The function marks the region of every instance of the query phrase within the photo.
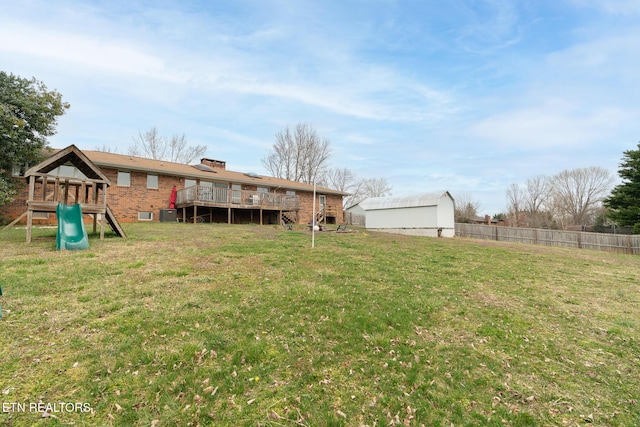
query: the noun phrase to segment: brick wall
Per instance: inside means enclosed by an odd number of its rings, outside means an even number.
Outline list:
[[[313,192],[301,192],[297,191],[296,194],[298,196],[300,205],[299,222],[303,224],[307,224],[311,223],[313,215]],[[337,213],[336,223],[344,223],[344,213],[342,207],[342,197],[334,195],[326,195],[326,205]],[[316,211],[319,211],[319,197],[323,193],[316,193]]]
[[[26,201],[28,198],[28,187],[24,178],[18,178],[14,180],[19,182],[20,190],[12,202],[3,206],[0,206],[0,219],[11,221],[23,214],[27,209],[27,205]],[[34,219],[34,223],[43,224],[46,222],[40,220],[37,223]],[[26,224],[26,217],[24,221]]]
[[[107,190],[107,203],[120,223],[138,222],[138,212],[153,212],[153,221],[159,221],[159,210],[169,208],[169,201],[173,185],[180,189],[184,188],[184,181],[180,182],[182,178],[175,176],[158,175],[158,189],[147,189],[147,172],[130,171],[130,186],[119,186],[117,179],[118,169],[100,168],[113,183]],[[25,185],[12,203],[0,207],[0,216],[10,221],[18,217],[27,210],[28,187]],[[310,223],[312,219],[313,192],[296,191],[300,204],[299,223],[304,224]],[[326,195],[327,206],[332,208],[337,214],[336,223],[344,223],[344,214],[342,208],[342,197],[334,195]],[[48,219],[34,219],[34,224],[56,224],[55,214],[50,214]],[[242,185],[243,190],[257,190],[256,185]],[[316,196],[316,210],[319,209],[319,192]],[[286,190],[280,188],[276,193],[285,194]]]
[[[153,221],[159,221],[159,209],[168,209],[171,192],[174,185],[180,190],[184,185],[179,177],[159,175],[158,180],[158,189],[147,189],[147,173],[130,171],[130,186],[119,186],[117,182],[117,170],[102,168],[103,173],[111,180],[112,186],[107,189],[107,203],[112,210],[119,222],[138,222],[138,212],[153,212]]]

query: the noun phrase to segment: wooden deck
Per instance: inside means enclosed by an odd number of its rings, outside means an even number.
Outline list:
[[[234,215],[238,210],[252,212],[257,212],[255,221],[262,224],[264,213],[270,213],[278,216],[277,222],[281,223],[288,213],[297,213],[300,209],[298,196],[274,193],[262,193],[250,190],[236,190],[199,185],[177,190],[176,207],[183,214],[178,217],[184,222],[199,222],[206,217],[213,218],[212,209],[227,209],[227,223],[232,224]]]
[[[299,201],[297,196],[273,193],[260,193],[256,191],[242,190],[233,190],[199,185],[190,187],[177,191],[176,207],[179,208],[190,206],[202,206],[228,208],[279,210],[293,211],[299,209]]]

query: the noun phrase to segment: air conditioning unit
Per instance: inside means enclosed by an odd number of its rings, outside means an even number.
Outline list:
[[[177,214],[177,210],[175,209],[160,209],[160,222],[176,222]]]

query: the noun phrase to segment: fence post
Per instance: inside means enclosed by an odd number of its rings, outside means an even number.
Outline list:
[[[581,249],[582,247],[581,242],[582,232],[577,232],[578,234],[578,248]]]
[[[499,239],[498,226],[495,226],[495,238],[496,236],[495,240],[498,241]]]

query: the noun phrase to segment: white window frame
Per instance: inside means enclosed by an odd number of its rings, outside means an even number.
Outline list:
[[[156,174],[147,174],[147,189],[158,189],[159,187],[159,176]],[[150,178],[153,178],[151,177],[155,177],[155,185],[154,187],[152,182],[150,186]]]
[[[50,175],[67,178],[87,179],[86,175],[75,166],[70,164],[61,165],[49,172]]]
[[[139,211],[138,214],[138,221],[153,221],[153,212],[149,211]],[[145,217],[148,216],[148,218]]]
[[[215,182],[214,180],[213,185],[214,201],[222,203],[228,203],[229,191],[229,183]]]
[[[232,189],[232,203],[235,204],[239,204],[241,203],[242,193],[242,188],[241,184],[238,184],[232,183],[231,187]]]
[[[24,163],[26,164],[22,165],[14,164],[12,167],[12,176],[15,177],[22,177],[24,176],[24,172],[28,169],[28,164]]]
[[[119,169],[117,177],[117,185],[123,187],[130,187],[131,185],[131,172],[129,171],[120,171]],[[127,177],[126,179],[127,183],[126,184],[124,183],[125,177],[124,179],[125,175]]]

